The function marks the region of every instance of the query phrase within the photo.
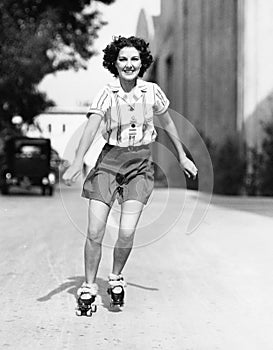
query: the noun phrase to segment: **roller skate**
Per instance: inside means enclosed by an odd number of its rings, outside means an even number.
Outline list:
[[[77,303],[78,305],[76,311],[76,315],[78,316],[82,316],[82,315],[86,316],[91,317],[93,313],[97,311],[97,306],[98,305],[94,304],[98,291],[98,287],[97,284],[93,283],[94,284],[87,284],[85,281],[82,286],[78,289],[77,294]]]
[[[109,274],[109,286],[107,290],[108,294],[109,294],[111,299],[110,303],[110,307],[119,306],[121,307],[124,306],[124,301],[125,293],[124,289],[126,286],[126,284],[124,280],[122,275]]]

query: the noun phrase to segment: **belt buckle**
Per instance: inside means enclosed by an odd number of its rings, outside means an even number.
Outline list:
[[[132,145],[128,146],[128,151],[133,151],[134,150],[134,146],[130,146]]]

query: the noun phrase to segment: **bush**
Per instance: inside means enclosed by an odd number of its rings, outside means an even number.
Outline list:
[[[261,160],[261,165],[259,173],[260,181],[260,192],[262,195],[271,196],[273,195],[273,122],[262,125],[265,133],[265,137],[262,143],[262,151],[260,156],[262,161]]]
[[[234,138],[229,137],[219,146],[212,143],[211,139],[203,138],[206,144],[211,157],[213,166],[214,174],[214,193],[228,195],[237,195],[241,194],[244,187],[245,174],[246,170],[246,162],[242,154],[238,140]]]
[[[262,157],[260,153],[254,148],[248,148],[247,153],[247,158],[248,168],[247,170],[245,182],[245,186],[246,194],[252,196],[261,194],[260,193],[261,184],[260,181],[260,171],[262,164]]]
[[[243,187],[244,183],[246,166],[246,162],[241,153],[238,141],[228,138],[220,147],[216,149],[216,154],[213,158],[214,176],[214,192],[229,195],[237,195],[241,194]]]
[[[203,137],[203,139],[206,144],[212,160],[214,172],[214,192],[219,194],[232,195],[239,195],[244,190],[247,195],[254,195],[273,196],[273,122],[263,124],[264,138],[261,145],[261,151],[259,151],[255,148],[247,148],[246,152],[242,154],[238,140],[231,138],[227,138],[223,145],[217,146],[211,142],[212,141]]]
[[[263,128],[265,136],[261,145],[261,149],[259,152],[257,149],[251,148],[248,149],[248,169],[246,179],[246,191],[248,195],[254,195],[273,196],[273,122],[267,124],[263,124]]]

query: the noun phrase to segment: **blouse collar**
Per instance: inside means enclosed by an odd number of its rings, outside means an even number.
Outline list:
[[[137,79],[137,83],[133,90],[133,93],[132,98],[136,101],[143,96],[143,92],[144,94],[147,90],[147,84],[144,80],[140,79]],[[109,84],[109,86],[111,90],[113,93],[117,93],[117,95],[127,102],[129,93],[126,93],[121,86],[119,79],[117,79],[113,84]]]

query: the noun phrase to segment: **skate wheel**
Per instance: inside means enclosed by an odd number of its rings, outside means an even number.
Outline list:
[[[92,311],[90,308],[88,311],[87,309],[86,315],[87,317],[91,317],[92,315]]]
[[[76,310],[76,315],[78,316],[82,316],[82,314],[81,310]]]
[[[94,303],[91,307],[92,312],[96,312],[97,310],[97,305],[94,305]]]

